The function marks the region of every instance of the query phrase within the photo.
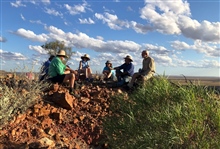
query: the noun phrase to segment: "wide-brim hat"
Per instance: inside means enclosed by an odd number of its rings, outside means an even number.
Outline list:
[[[112,64],[111,61],[107,60],[105,64]]]
[[[66,54],[67,53],[63,50],[60,50],[57,54],[57,56],[62,56],[67,57]]]
[[[81,59],[86,58],[89,60],[90,60],[90,58],[88,54],[84,54],[86,55],[81,56]]]
[[[133,61],[132,57],[129,55],[128,55],[123,59],[130,59],[128,60]]]

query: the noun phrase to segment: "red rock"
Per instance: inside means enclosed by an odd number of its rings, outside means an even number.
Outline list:
[[[55,147],[55,142],[52,140],[46,137],[44,137],[39,140],[38,141],[40,144],[40,148],[51,148]]]
[[[44,119],[41,123],[42,128],[44,128],[51,127],[51,126],[53,123],[52,118],[51,120],[48,116],[48,118],[44,118]]]
[[[53,99],[52,97],[53,102],[57,104],[59,106],[68,110],[74,109],[73,108],[73,102],[75,98],[68,93],[69,92],[63,93],[59,93],[57,92],[53,94]]]
[[[48,135],[53,136],[55,135],[55,131],[51,128],[46,128],[45,131]]]

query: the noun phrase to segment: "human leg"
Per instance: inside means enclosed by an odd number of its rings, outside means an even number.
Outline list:
[[[116,70],[116,76],[119,83],[121,81],[121,77],[122,73],[120,70]]]
[[[75,78],[75,74],[73,73],[68,73],[70,74],[66,74],[64,78],[63,82],[65,82],[69,80],[69,84],[71,91],[74,87]]]
[[[140,73],[136,72],[137,73],[134,73],[131,80],[128,84],[129,87],[133,87],[133,85],[137,78],[138,77],[140,76]]]

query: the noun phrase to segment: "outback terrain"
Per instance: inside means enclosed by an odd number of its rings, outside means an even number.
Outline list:
[[[111,101],[111,96],[112,96],[127,92],[124,97],[129,96],[131,91],[127,91],[122,88],[112,88],[105,84],[100,84],[98,81],[93,83],[81,83],[75,90],[75,95],[70,95],[65,85],[54,84],[44,90],[39,97],[35,97],[36,101],[34,105],[30,106],[26,111],[18,111],[11,121],[4,123],[0,129],[0,149],[16,149],[47,148],[78,149],[88,149],[86,148],[97,149],[108,148],[108,144],[104,141],[106,137],[103,131],[102,126],[103,119],[107,116],[112,114],[109,108]],[[177,84],[187,84],[185,83],[200,84],[206,86],[214,87],[218,90],[220,86],[220,78],[204,77],[193,77],[171,76],[167,79]],[[13,87],[12,80],[15,79],[3,72],[2,73],[0,85],[3,87],[4,85]],[[20,93],[25,95],[28,94],[28,90],[22,90]],[[3,94],[1,88],[0,93],[0,99]]]

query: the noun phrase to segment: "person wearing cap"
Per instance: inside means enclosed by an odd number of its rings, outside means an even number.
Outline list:
[[[79,62],[79,66],[78,73],[81,74],[81,73],[85,74],[87,82],[88,81],[92,81],[92,71],[89,65],[89,62],[90,58],[88,54],[86,54],[82,56],[81,57],[82,60]]]
[[[134,73],[134,75],[133,75],[131,80],[128,84],[128,87],[131,88],[132,88],[134,83],[138,78],[142,78],[143,81],[145,81],[151,78],[151,76],[152,78],[155,72],[155,63],[153,58],[149,56],[149,52],[147,50],[143,50],[145,51],[142,51],[141,55],[143,59],[142,65],[142,69],[139,69],[139,72]]]
[[[52,60],[55,56],[54,55],[50,55],[49,59],[45,62],[43,64],[40,70],[39,81],[43,81],[43,80],[47,79],[48,76],[49,66]]]
[[[114,68],[116,71],[116,75],[118,82],[118,84],[116,85],[120,86],[124,84],[128,78],[132,77],[134,73],[134,66],[132,62],[133,62],[132,57],[129,55],[128,55],[124,58],[125,62],[125,63],[120,66]],[[123,71],[123,72],[121,71],[122,69]]]
[[[53,58],[49,66],[49,71],[48,73],[51,81],[55,83],[60,83],[58,84],[69,81],[70,91],[69,89],[70,94],[73,94],[74,84],[75,80],[75,76],[77,73],[77,72],[66,66],[63,62],[67,57],[65,52],[64,50],[60,50],[56,56],[56,57]]]
[[[111,61],[107,60],[105,64],[105,68],[104,66],[102,74],[103,72],[104,75],[104,80],[113,79],[114,75],[113,77],[114,73],[114,68],[113,70]]]

